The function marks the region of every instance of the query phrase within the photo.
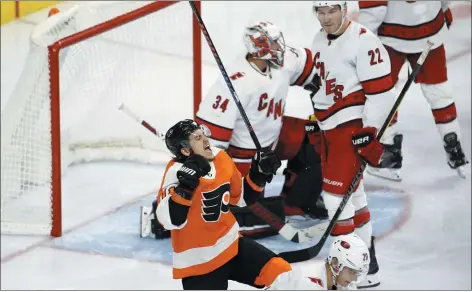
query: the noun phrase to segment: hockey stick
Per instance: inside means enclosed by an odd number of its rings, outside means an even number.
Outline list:
[[[216,49],[211,39],[207,29],[198,10],[192,0],[189,3],[192,9],[203,34],[209,46],[224,79],[247,128],[258,152],[261,152],[262,148],[258,139],[241,103]],[[275,229],[285,238],[293,242],[302,242],[311,240],[311,235],[314,232],[307,229],[298,229],[292,226],[270,211],[259,203],[257,202],[247,206],[255,215]]]
[[[125,113],[130,117],[157,136],[159,138],[162,140],[164,140],[165,136],[166,135],[158,131],[147,122],[129,109],[123,102],[118,109],[121,110]]]
[[[315,245],[304,249],[293,251],[283,252],[278,255],[291,263],[305,261],[313,258],[318,255],[326,241],[344,208],[351,196],[357,184],[358,184],[367,165],[366,161],[362,161],[360,168],[353,179],[346,194],[340,204],[336,212],[330,222],[320,241]],[[391,121],[409,88],[415,79],[431,49],[433,43],[429,42],[418,59],[417,64],[415,68],[404,86],[381,128],[377,135],[377,139],[380,140]]]

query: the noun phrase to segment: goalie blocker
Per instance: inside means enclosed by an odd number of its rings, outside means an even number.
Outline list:
[[[278,231],[264,222],[258,217],[253,214],[253,212],[246,207],[229,206],[231,211],[235,217],[240,227],[240,233],[244,236],[249,237],[254,239],[258,239],[278,234]],[[141,237],[152,237],[156,239],[163,239],[170,238],[170,231],[165,229],[158,221],[155,213],[157,206],[157,201],[153,201],[152,208],[141,206],[141,231],[140,233]],[[284,199],[280,197],[261,198],[258,202],[285,221],[284,204]]]

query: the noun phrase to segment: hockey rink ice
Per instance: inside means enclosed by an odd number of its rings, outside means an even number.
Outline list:
[[[1,235],[1,290],[182,290],[181,281],[172,279],[170,240],[143,239],[139,237],[139,218],[140,206],[149,206],[156,194],[164,168],[162,164],[140,164],[128,161],[116,162],[102,161],[71,165],[62,178],[63,198],[64,235],[60,238],[28,236]],[[400,107],[399,118],[399,130],[404,134],[402,182],[390,182],[365,174],[365,184],[374,230],[377,237],[376,252],[380,268],[381,285],[375,290],[471,290],[471,163],[466,168],[467,179],[462,179],[447,166],[444,150],[435,126],[430,109],[418,85],[413,83]],[[471,161],[471,2],[458,1],[454,3],[459,9],[445,43],[448,59],[448,73],[457,107],[462,136],[461,143],[467,158]],[[240,42],[243,25],[252,20],[270,20],[282,28],[288,45],[290,33],[300,35],[305,31],[316,32],[320,27],[306,27],[297,23],[313,16],[310,12],[311,1],[295,2],[290,3],[276,2],[270,5],[254,2],[260,13],[250,13],[237,22],[235,16],[226,18],[226,24],[233,23],[226,35],[227,39],[213,38],[223,62],[231,62],[235,55],[224,48]],[[47,9],[1,27],[1,103],[2,111],[16,84],[28,53],[28,37],[35,24],[46,17]],[[288,96],[286,114],[299,117],[308,117],[311,105],[303,90],[292,89]],[[218,76],[219,72],[215,62],[209,56],[206,42],[202,39],[204,55],[203,70],[203,95]],[[210,34],[219,29],[218,14],[223,4],[219,2],[204,2],[202,6],[203,16]],[[285,241],[281,236],[273,236],[259,241],[277,252],[306,247],[313,243],[297,244]],[[177,72],[187,70],[191,60],[178,60],[172,56],[156,56],[172,64]],[[327,254],[326,245],[320,256],[310,261],[293,265],[310,275],[310,266],[320,264]],[[294,13],[293,23],[287,22],[278,23],[269,9]],[[268,195],[277,195],[281,188],[284,178],[279,174],[267,188]],[[177,95],[188,94],[188,89],[177,79],[172,87]],[[163,104],[175,110],[179,108],[178,100],[167,96]],[[162,121],[170,125],[182,118],[190,117],[191,112],[176,112],[175,121]],[[232,4],[233,14],[244,11],[244,6],[252,2],[236,3]],[[251,290],[249,286],[230,282],[229,288],[235,290]],[[310,34],[304,43],[293,44],[310,47],[312,39]],[[57,5],[64,9],[71,3]],[[401,74],[404,82],[406,74],[405,69]]]

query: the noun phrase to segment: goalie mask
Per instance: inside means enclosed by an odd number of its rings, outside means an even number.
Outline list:
[[[282,67],[284,62],[285,44],[284,38],[282,33],[277,26],[269,22],[261,21],[247,27],[246,27],[244,35],[244,41],[247,51],[252,57],[269,61],[272,64],[278,67]]]
[[[165,137],[165,141],[166,145],[169,150],[177,159],[181,160],[185,158],[186,156],[182,154],[181,149],[184,148],[191,148],[189,141],[189,137],[197,131],[202,130],[203,134],[207,137],[211,137],[211,132],[205,125],[201,125],[194,121],[190,119],[186,119],[179,122],[170,128],[166,133]]]

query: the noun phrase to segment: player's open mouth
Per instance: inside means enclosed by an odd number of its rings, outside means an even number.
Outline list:
[[[208,145],[203,148],[207,151],[211,151],[211,149],[210,145]]]

